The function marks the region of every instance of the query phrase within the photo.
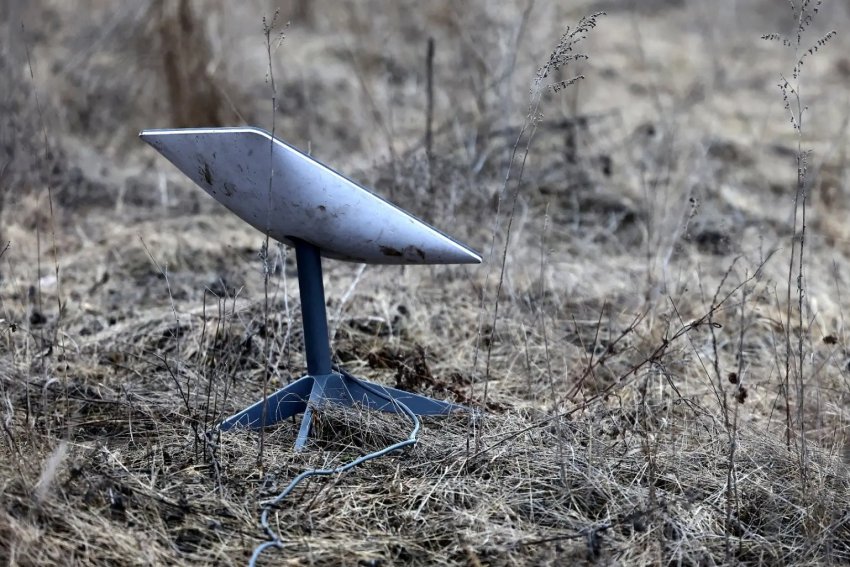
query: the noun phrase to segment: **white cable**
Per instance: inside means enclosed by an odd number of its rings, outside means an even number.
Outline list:
[[[278,506],[296,487],[303,480],[312,476],[328,476],[343,473],[361,464],[416,443],[420,425],[418,417],[404,404],[387,393],[374,388],[341,369],[335,369],[345,377],[371,393],[394,404],[408,416],[413,424],[413,428],[407,439],[371,453],[359,457],[341,466],[331,469],[313,469],[302,472],[292,480],[286,488],[273,499],[264,503],[260,519],[262,527],[269,539],[255,548],[249,562],[249,567],[254,567],[262,552],[271,547],[283,548],[283,543],[279,535],[270,526],[268,520],[270,511]]]

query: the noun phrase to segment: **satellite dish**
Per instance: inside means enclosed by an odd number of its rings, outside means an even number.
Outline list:
[[[261,129],[247,128],[225,128],[145,130],[140,137],[161,153],[199,186],[239,217],[276,240],[290,244],[299,239],[317,246],[323,257],[372,264],[456,264],[481,263],[481,255],[363,187]]]
[[[467,409],[462,406],[360,380],[332,366],[322,275],[321,257],[375,264],[446,264],[481,263],[481,255],[263,130],[249,127],[225,128],[146,130],[139,135],[198,185],[242,219],[269,236],[295,247],[302,307],[307,375],[218,424],[222,431],[238,426],[257,428],[268,426],[299,413],[305,413],[295,447],[301,450],[309,437],[312,409],[330,403],[350,406],[358,403],[371,409],[396,413],[402,411],[399,402],[418,415],[439,415]]]

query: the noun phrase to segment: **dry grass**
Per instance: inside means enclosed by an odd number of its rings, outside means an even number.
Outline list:
[[[815,25],[839,29],[839,35],[805,65],[804,90],[810,109],[801,144],[814,150],[807,171],[806,281],[803,303],[786,297],[795,190],[797,142],[775,84],[790,60],[760,35],[790,29],[786,2],[719,3],[716,10],[697,0],[571,3],[421,3],[372,1],[356,4],[290,2],[280,7],[283,19],[292,18],[285,43],[273,52],[279,134],[487,253],[495,230],[494,255],[484,267],[366,267],[327,262],[326,281],[336,359],[355,375],[464,403],[481,404],[487,380],[486,415],[426,420],[417,446],[336,477],[306,481],[270,516],[286,547],[263,554],[266,563],[379,565],[398,564],[822,564],[850,562],[848,439],[850,380],[844,308],[850,295],[847,164],[848,13],[837,3],[827,4]],[[173,126],[175,120],[245,121],[270,127],[268,71],[261,18],[274,12],[258,0],[233,13],[225,3],[159,1],[118,8],[100,0],[66,3],[4,1],[5,22],[0,52],[0,253],[0,560],[9,565],[244,564],[264,535],[258,524],[259,507],[308,467],[336,465],[406,437],[410,423],[400,417],[338,408],[321,411],[307,452],[292,452],[297,424],[287,422],[265,433],[262,464],[256,432],[204,436],[216,420],[259,398],[267,375],[275,388],[298,376],[304,366],[293,257],[271,245],[268,314],[265,310],[261,236],[219,208],[134,138],[138,128]],[[505,178],[528,106],[528,86],[567,25],[601,8],[609,13],[582,46],[592,60],[573,62],[551,82],[586,79],[543,97],[521,184]],[[425,154],[427,38],[435,45],[432,156]],[[508,214],[517,195],[498,311],[494,313]],[[786,329],[804,341],[790,353],[791,382],[806,387],[785,391]],[[189,48],[176,65],[165,46],[175,34]],[[217,88],[191,88],[199,73]],[[786,407],[793,421],[791,443],[786,442]],[[42,120],[47,128],[51,152],[44,151]]]

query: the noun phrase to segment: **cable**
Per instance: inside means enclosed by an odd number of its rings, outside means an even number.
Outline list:
[[[397,406],[412,422],[413,428],[407,439],[371,453],[359,457],[341,466],[331,469],[313,469],[302,472],[291,481],[288,486],[273,499],[264,503],[260,521],[264,531],[268,537],[268,541],[262,543],[255,548],[249,562],[249,567],[254,567],[261,554],[270,547],[283,548],[283,543],[279,535],[270,526],[268,520],[270,511],[278,506],[297,486],[303,480],[312,476],[329,476],[345,472],[365,462],[378,458],[405,447],[414,445],[417,441],[417,436],[421,425],[417,416],[404,404],[387,393],[374,388],[369,384],[365,383],[344,370],[337,368],[333,369],[338,372],[364,389],[377,396]]]

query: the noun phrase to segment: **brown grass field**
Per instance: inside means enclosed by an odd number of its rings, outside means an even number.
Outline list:
[[[263,236],[226,211],[136,137],[142,128],[254,124],[265,128],[483,252],[481,266],[387,267],[324,263],[334,358],[357,376],[477,407],[479,413],[424,419],[417,445],[341,474],[304,482],[268,516],[282,546],[264,551],[259,564],[334,565],[817,565],[850,563],[850,332],[843,313],[850,300],[850,97],[850,10],[843,1],[704,0],[468,0],[259,1],[187,0],[0,0],[0,562],[4,565],[244,565],[266,537],[258,521],[264,504],[307,468],[336,466],[407,437],[411,424],[400,416],[327,408],[317,416],[314,436],[302,454],[292,450],[297,420],[260,432],[214,433],[215,422],[302,374],[304,366],[294,254],[273,242],[262,260]],[[596,27],[539,76],[568,27],[601,10]],[[795,57],[800,4],[809,12]],[[428,72],[428,39],[433,38],[432,73]],[[561,90],[548,86],[584,75]]]

